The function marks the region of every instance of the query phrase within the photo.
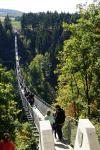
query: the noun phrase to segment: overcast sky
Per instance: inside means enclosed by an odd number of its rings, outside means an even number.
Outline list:
[[[49,11],[53,11],[54,12],[55,10],[59,12],[75,12],[76,10],[76,4],[83,3],[87,2],[85,1],[91,2],[94,0],[0,0],[0,8],[12,9],[19,10],[23,12],[45,12],[49,10]]]

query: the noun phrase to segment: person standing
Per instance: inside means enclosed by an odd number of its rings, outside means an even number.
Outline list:
[[[58,105],[56,105],[56,109],[55,118],[55,126],[56,130],[59,140],[62,140],[63,139],[62,132],[62,128],[64,124],[65,118],[65,111]]]
[[[48,110],[46,116],[45,115],[44,120],[49,120],[52,128],[53,130],[53,126],[55,122],[54,116],[50,114],[52,113],[50,112],[52,111]]]
[[[3,140],[0,141],[0,150],[15,150],[15,146],[13,142],[10,140],[10,136],[9,133],[4,133],[4,137]]]

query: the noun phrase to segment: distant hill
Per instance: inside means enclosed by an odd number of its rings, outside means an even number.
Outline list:
[[[0,9],[0,16],[4,16],[9,15],[11,17],[13,17],[22,16],[23,12],[15,10],[7,9]]]

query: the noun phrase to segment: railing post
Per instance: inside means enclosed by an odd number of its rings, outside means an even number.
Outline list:
[[[54,141],[52,130],[50,123],[48,120],[43,120],[45,121],[40,121],[40,138],[41,150],[55,150]]]
[[[77,132],[75,143],[74,150],[100,150],[100,148],[99,141],[98,141],[96,133],[95,128],[92,124],[88,119],[80,119],[79,122]]]

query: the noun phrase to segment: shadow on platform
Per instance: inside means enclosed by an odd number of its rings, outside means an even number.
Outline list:
[[[58,143],[58,145],[56,142],[55,146],[63,149],[68,149],[69,147],[68,146],[61,143],[62,144]]]

